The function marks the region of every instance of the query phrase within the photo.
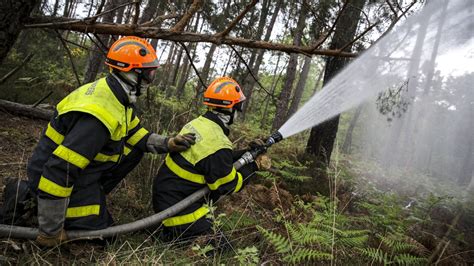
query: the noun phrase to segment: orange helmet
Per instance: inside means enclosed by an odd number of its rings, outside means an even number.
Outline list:
[[[231,108],[240,103],[246,100],[246,98],[242,91],[239,84],[231,78],[227,77],[221,77],[215,79],[208,87],[204,93],[203,103],[209,106],[225,108]]]
[[[156,68],[159,66],[157,57],[154,48],[145,40],[141,38],[133,36],[128,36],[120,39],[113,43],[109,50],[105,63],[111,67],[119,70],[124,72],[128,72],[132,69],[139,68]]]

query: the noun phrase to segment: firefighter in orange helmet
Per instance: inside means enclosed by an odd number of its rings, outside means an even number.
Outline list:
[[[207,113],[191,121],[182,128],[180,134],[194,133],[196,137],[196,143],[189,149],[185,151],[168,153],[163,164],[154,180],[153,189],[153,204],[155,212],[160,212],[175,204],[203,187],[208,186],[211,191],[211,197],[213,201],[217,200],[221,195],[240,191],[247,182],[246,178],[256,171],[259,166],[255,163],[248,164],[237,171],[232,164],[246,151],[233,151],[232,142],[228,139],[229,127],[235,119],[236,113],[242,110],[242,105],[246,99],[238,83],[229,77],[221,77],[214,80],[205,91],[203,104],[208,106]],[[212,224],[206,216],[209,212],[206,200],[202,199],[188,207],[178,214],[163,221],[163,240],[170,240],[180,237],[185,238],[210,233]],[[263,145],[262,141],[254,141],[251,145]]]
[[[188,149],[194,142],[194,134],[184,134],[173,137],[167,137],[152,133],[142,127],[133,104],[144,89],[153,82],[158,64],[155,50],[146,40],[132,36],[119,39],[111,46],[105,63],[110,67],[110,75],[80,87],[61,100],[56,107],[55,113],[43,134],[29,161],[27,170],[29,190],[37,200],[39,230],[38,243],[45,246],[55,246],[68,237],[65,229],[93,230],[105,228],[114,223],[106,207],[106,196],[139,162],[145,152],[157,153],[180,152]]]

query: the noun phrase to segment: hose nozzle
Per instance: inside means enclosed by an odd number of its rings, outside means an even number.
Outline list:
[[[281,141],[283,138],[282,134],[278,131],[276,131],[267,139],[266,144],[266,146],[269,147],[276,143]]]

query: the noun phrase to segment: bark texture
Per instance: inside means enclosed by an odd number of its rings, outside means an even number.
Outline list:
[[[28,18],[35,7],[41,1],[37,0],[2,0],[0,3],[0,65],[6,57],[8,53],[13,46],[19,35],[23,25],[24,21]]]
[[[275,116],[272,127],[272,130],[278,129],[282,124],[286,121],[289,102],[292,92],[293,88],[293,84],[296,76],[296,70],[298,63],[298,54],[292,53],[289,60],[286,73],[285,82],[281,92],[278,97]],[[293,41],[293,45],[299,46],[301,43],[301,39],[306,22],[305,22],[308,9],[302,6],[300,10],[297,24],[294,35]]]
[[[306,152],[315,155],[317,164],[328,165],[331,157],[339,123],[339,115],[329,120],[318,125],[312,129],[307,143]],[[357,26],[361,16],[361,11],[365,4],[366,0],[352,0],[342,12],[336,26],[334,35],[329,49],[335,49],[347,46],[344,51],[351,51],[352,45],[346,46],[354,37],[356,33]],[[348,60],[341,58],[327,58],[323,83],[325,84],[337,74],[348,62]]]

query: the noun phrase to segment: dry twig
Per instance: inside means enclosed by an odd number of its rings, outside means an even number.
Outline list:
[[[238,16],[226,27],[226,29],[221,32],[216,34],[217,37],[219,38],[223,38],[227,36],[230,32],[237,24],[238,22],[242,20],[245,15],[255,6],[258,1],[259,0],[252,0]]]
[[[200,9],[203,3],[203,1],[201,0],[194,0],[191,6],[176,25],[169,31],[174,32],[182,32],[191,19],[194,14]]]
[[[72,55],[69,48],[68,47],[66,43],[60,33],[56,30],[55,33],[56,31],[57,36],[60,40],[68,55],[71,65],[72,69],[74,73],[79,86],[81,86],[81,82],[78,74],[76,68],[75,64],[73,60]]]

